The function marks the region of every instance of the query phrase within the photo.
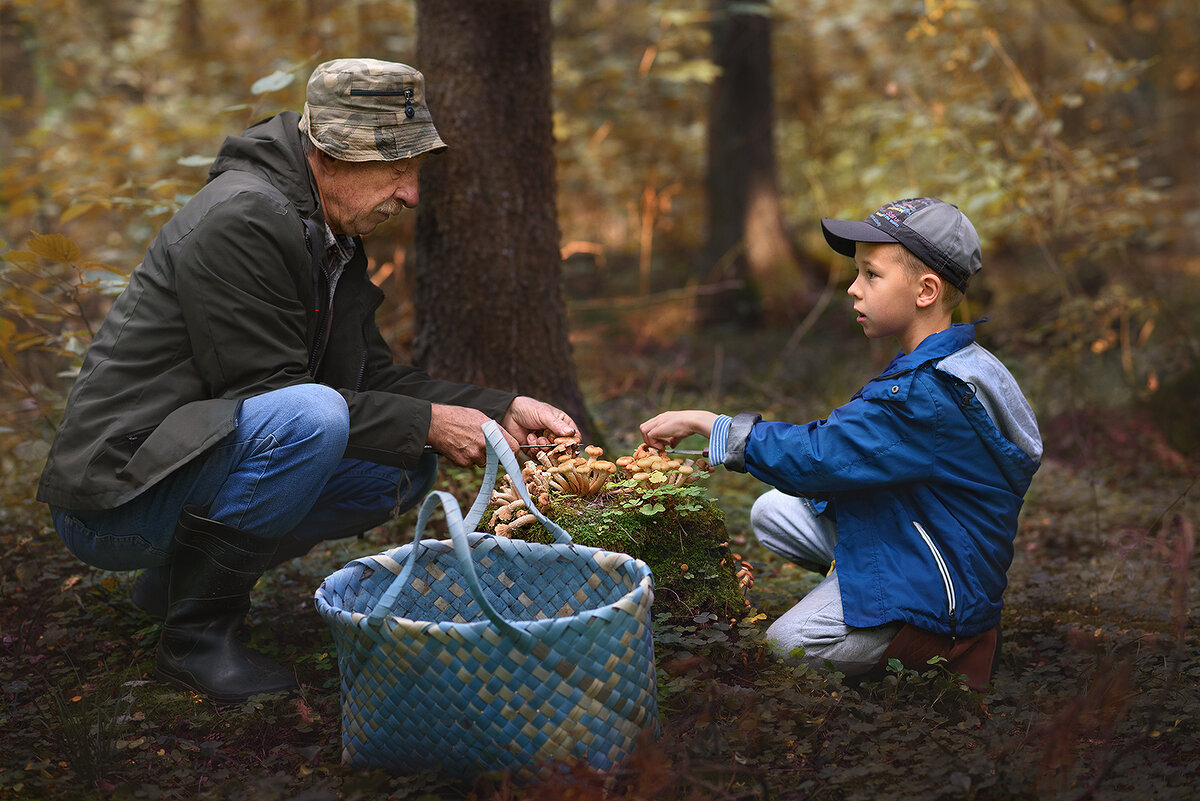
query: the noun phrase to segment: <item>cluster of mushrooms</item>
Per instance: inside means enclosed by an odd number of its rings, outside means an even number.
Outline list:
[[[734,566],[736,567],[735,576],[743,593],[747,592],[753,587],[754,581],[753,567],[751,563],[743,558],[737,553],[731,553],[729,558],[732,559]],[[722,559],[722,566],[726,563],[726,559]],[[728,542],[724,544],[728,547]]]
[[[667,483],[678,486],[691,482],[694,478],[696,468],[680,459],[674,458],[642,443],[637,448],[632,455],[622,457],[616,460],[616,465],[624,471],[627,477],[642,487],[647,489]],[[707,463],[701,460],[699,469],[707,469]]]
[[[583,498],[594,498],[602,494],[631,492],[650,489],[668,484],[678,486],[692,482],[697,476],[696,470],[712,470],[703,459],[694,466],[642,444],[630,455],[611,461],[602,458],[605,451],[598,446],[590,445],[581,450],[579,437],[558,437],[553,439],[553,448],[537,451],[522,469],[521,477],[535,505],[543,511],[549,506],[551,492]],[[513,531],[533,522],[536,518],[526,507],[513,485],[511,476],[505,475],[498,481],[491,500],[496,507],[489,521],[498,536],[510,536]]]

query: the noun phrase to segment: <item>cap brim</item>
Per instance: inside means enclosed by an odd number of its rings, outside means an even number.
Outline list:
[[[821,218],[821,224],[824,235],[827,242],[834,251],[842,255],[853,258],[855,254],[855,243],[859,242],[876,243],[895,243],[899,241],[877,227],[865,221],[838,220],[826,218]]]

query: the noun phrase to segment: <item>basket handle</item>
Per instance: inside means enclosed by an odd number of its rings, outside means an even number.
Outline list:
[[[371,625],[378,625],[391,610],[407,585],[408,579],[414,569],[419,551],[424,550],[421,541],[423,532],[433,511],[439,503],[444,510],[453,543],[453,548],[464,578],[473,597],[486,617],[505,634],[525,647],[532,644],[532,636],[513,627],[489,602],[479,581],[471,554],[471,550],[460,509],[454,496],[444,491],[433,491],[425,498],[420,509],[413,540],[408,557],[400,573],[395,577],[367,617]]]
[[[545,529],[552,534],[558,544],[571,544],[572,540],[569,534],[557,524],[547,518],[536,506],[531,499],[521,475],[521,469],[515,455],[507,443],[500,425],[495,420],[488,420],[482,426],[488,446],[487,466],[480,491],[463,522],[464,528],[469,531],[476,529],[491,499],[492,492],[497,476],[497,461],[503,464],[519,497],[525,502],[526,509],[535,516]]]
[[[532,643],[532,635],[517,629],[498,612],[486,598],[476,572],[466,531],[475,526],[490,500],[491,490],[496,478],[498,461],[503,464],[520,496],[526,503],[527,507],[560,544],[571,544],[570,534],[544,516],[532,502],[522,479],[519,466],[498,424],[491,419],[482,426],[488,445],[488,463],[482,489],[465,521],[454,496],[444,491],[435,491],[425,498],[419,511],[413,540],[406,563],[367,616],[369,623],[376,626],[391,610],[406,586],[415,565],[424,530],[435,507],[440,503],[445,513],[457,560],[473,597],[486,617],[504,633],[527,649]]]

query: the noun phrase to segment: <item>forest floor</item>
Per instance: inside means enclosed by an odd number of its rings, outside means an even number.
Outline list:
[[[341,765],[338,667],[327,629],[311,599],[323,577],[350,559],[407,541],[414,521],[406,516],[359,539],[330,544],[269,574],[259,584],[247,630],[253,647],[296,667],[302,693],[219,708],[156,681],[153,666],[158,627],[128,601],[133,575],[89,569],[63,551],[36,505],[7,510],[0,520],[0,715],[0,799],[425,799],[869,799],[912,798],[1035,799],[1195,799],[1200,785],[1200,672],[1193,523],[1198,517],[1197,465],[1165,446],[1150,419],[1131,409],[1101,411],[1083,406],[1042,420],[1048,455],[1027,497],[1003,616],[1004,646],[996,679],[985,693],[971,693],[937,668],[896,673],[861,685],[782,663],[762,648],[765,625],[812,585],[815,577],[764,552],[748,533],[749,506],[763,487],[748,476],[717,471],[710,479],[710,494],[724,511],[731,539],[755,565],[756,582],[748,598],[757,613],[733,626],[662,620],[655,629],[663,735],[642,749],[627,772],[606,782],[580,775],[551,787],[513,788],[500,777],[468,784],[427,774],[398,777],[351,771]],[[633,448],[638,423],[664,408],[712,407],[798,421],[820,417],[871,376],[888,354],[833,324],[829,342],[813,336],[788,349],[788,332],[675,338],[667,315],[654,327],[616,331],[599,324],[578,324],[575,344],[582,383],[610,454]],[[470,484],[471,475],[450,474],[449,484]]]

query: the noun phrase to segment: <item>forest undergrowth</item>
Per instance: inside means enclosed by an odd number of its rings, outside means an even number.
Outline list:
[[[570,775],[552,785],[518,788],[495,776],[469,784],[424,773],[401,777],[351,771],[341,765],[337,656],[311,596],[323,577],[351,559],[407,541],[414,521],[407,515],[358,539],[331,543],[265,576],[246,630],[252,646],[294,667],[303,689],[293,698],[262,697],[222,709],[156,681],[153,669],[158,626],[132,606],[128,595],[134,575],[89,569],[64,552],[36,504],[8,509],[0,522],[0,714],[5,738],[0,760],[0,799],[432,799],[848,799],[931,798],[1010,799],[1193,799],[1200,780],[1200,647],[1196,633],[1196,463],[1133,435],[1121,449],[1103,421],[1071,419],[1077,438],[1063,437],[1058,420],[1042,420],[1049,454],[1027,498],[1004,611],[1002,660],[991,688],[973,694],[937,664],[892,670],[883,680],[858,684],[773,658],[762,644],[766,625],[816,582],[815,577],[764,552],[748,533],[749,508],[762,487],[750,477],[718,471],[709,478],[710,493],[725,512],[731,540],[756,567],[749,612],[732,626],[708,618],[657,620],[655,636],[662,732],[617,776]],[[768,368],[787,335],[655,338],[654,331],[622,334],[620,365],[611,360],[614,332],[580,325],[575,346],[584,386],[611,453],[634,445],[638,422],[665,408],[703,407],[800,421],[820,416],[869,376],[881,354],[856,341],[845,354],[824,341],[795,348],[784,370]],[[478,471],[446,471],[441,484],[469,501]],[[1089,452],[1054,445],[1069,440],[1105,443]],[[824,366],[820,386],[807,379],[817,358]],[[1148,420],[1121,430],[1153,432]]]

